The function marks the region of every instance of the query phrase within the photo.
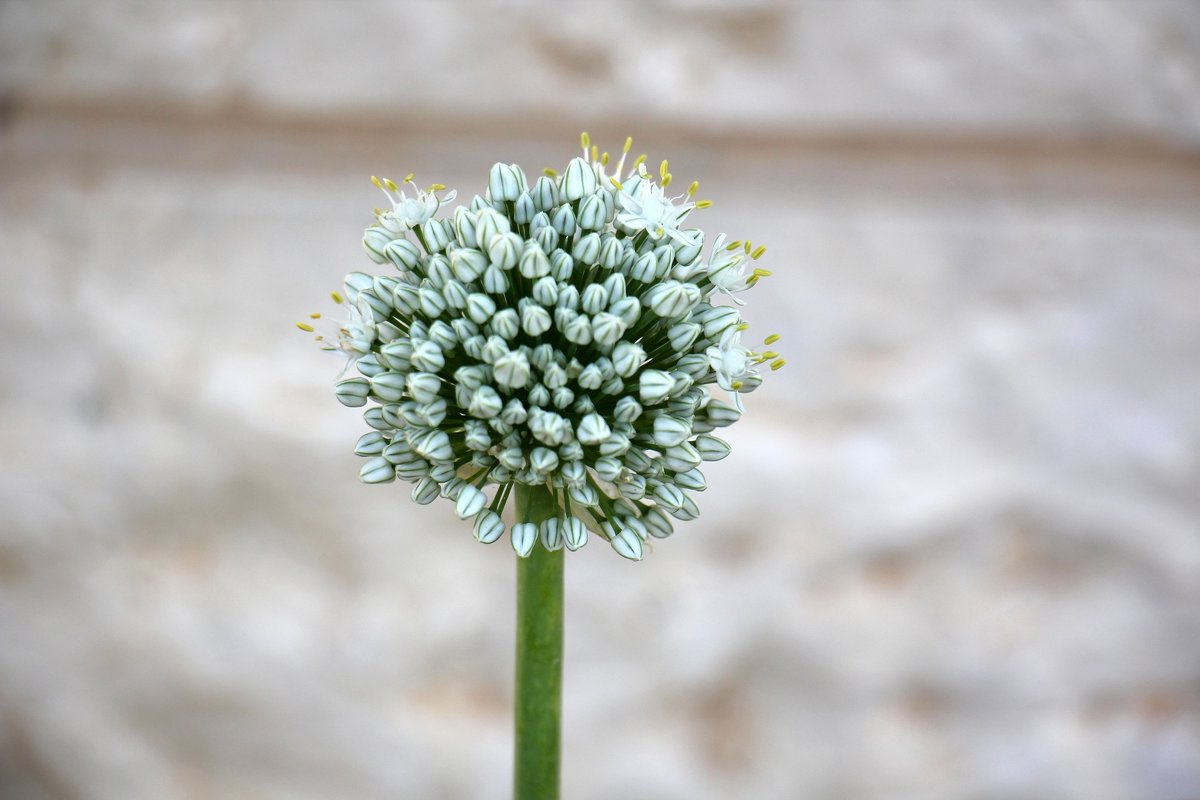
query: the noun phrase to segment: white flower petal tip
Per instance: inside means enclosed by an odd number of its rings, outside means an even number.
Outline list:
[[[624,558],[635,561],[640,561],[643,557],[643,544],[641,540],[633,531],[626,529],[617,532],[610,542],[613,549]]]

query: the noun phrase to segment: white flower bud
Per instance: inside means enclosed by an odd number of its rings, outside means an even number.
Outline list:
[[[428,476],[421,479],[415,484],[411,494],[412,499],[419,504],[426,505],[432,502],[439,496],[439,487],[438,483]]]
[[[515,201],[519,196],[522,190],[513,165],[497,163],[492,166],[489,175],[489,196],[492,201]]]
[[[516,266],[524,248],[524,241],[516,233],[506,233],[493,237],[488,246],[488,256],[494,265],[503,270],[508,270]]]
[[[530,468],[536,472],[543,474],[547,474],[554,470],[559,465],[559,459],[557,453],[552,450],[545,447],[535,447],[530,454],[529,462]]]
[[[610,542],[613,549],[620,555],[630,560],[639,561],[643,558],[643,544],[636,534],[626,528],[617,532]]]
[[[646,480],[643,476],[636,474],[630,474],[621,482],[616,485],[622,496],[631,500],[640,500],[645,496],[646,486]]]
[[[550,257],[551,265],[551,277],[560,282],[570,281],[573,275],[574,261],[570,254],[561,249],[552,252]]]
[[[374,457],[367,461],[360,470],[360,478],[364,483],[373,484],[387,483],[395,480],[396,475],[395,468],[385,457]]]
[[[562,237],[569,238],[574,236],[578,229],[575,215],[571,206],[567,205],[562,205],[556,210],[551,219],[551,227]]]
[[[623,434],[614,431],[610,436],[605,439],[600,445],[600,451],[603,455],[610,456],[618,456],[622,455],[630,449],[631,443],[628,437]]]
[[[453,272],[456,278],[464,283],[469,283],[476,280],[488,268],[488,257],[481,251],[473,248],[461,247],[450,252],[449,257]]]
[[[574,517],[565,520],[562,526],[563,536],[566,547],[571,551],[574,551],[585,545],[587,540],[587,530],[582,521]]]
[[[510,537],[513,548],[519,557],[524,558],[530,554],[538,539],[538,526],[533,523],[518,523],[513,526]]]
[[[569,163],[564,174],[561,186],[561,193],[564,200],[575,201],[593,194],[597,188],[597,178],[593,167],[581,158],[576,157]]]
[[[366,404],[368,396],[371,392],[371,385],[368,379],[355,377],[338,381],[335,385],[335,395],[341,404],[351,407],[360,407]]]
[[[605,207],[603,201],[597,196],[593,194],[584,198],[580,204],[577,216],[577,223],[580,229],[586,231],[599,231],[605,226]]]
[[[418,403],[428,403],[436,399],[441,389],[442,381],[438,374],[422,372],[414,372],[407,375],[406,387],[410,396]]]
[[[669,374],[663,371],[654,369],[647,369],[642,371],[639,377],[639,396],[642,403],[651,406],[656,405],[665,400],[674,387],[674,378]]]
[[[608,456],[604,456],[597,459],[593,464],[593,468],[598,476],[609,483],[615,483],[620,477],[625,469],[621,462],[616,458]]]
[[[611,430],[603,417],[594,412],[583,417],[579,423],[575,433],[577,440],[586,445],[598,445],[611,435]]]
[[[559,519],[555,518],[549,518],[540,523],[539,530],[541,541],[546,550],[553,552],[563,548],[562,533]]]
[[[716,437],[705,434],[696,437],[694,445],[700,456],[705,461],[718,461],[724,458],[730,453],[732,448],[724,441]]]
[[[701,326],[693,323],[677,323],[669,328],[667,335],[673,350],[679,353],[687,353],[695,342],[701,331]]]
[[[418,270],[421,262],[422,253],[415,244],[404,238],[389,241],[383,251],[387,259],[398,269],[403,271],[414,272]]]
[[[631,423],[640,417],[643,410],[641,405],[633,396],[626,396],[619,399],[614,406],[613,417],[617,422]]]
[[[538,279],[532,286],[530,292],[532,299],[541,305],[548,308],[556,306],[559,295],[558,285],[554,278],[548,276]]]
[[[491,387],[485,385],[476,390],[472,395],[467,412],[478,419],[489,419],[498,415],[503,407],[503,402],[495,390]]]
[[[489,321],[496,312],[496,303],[488,295],[481,293],[472,293],[466,299],[466,311],[469,318],[478,324],[482,325]]]
[[[521,275],[530,280],[539,279],[549,275],[551,268],[551,264],[544,251],[535,242],[527,242],[520,255],[518,269]]]
[[[673,471],[682,472],[699,466],[702,461],[698,452],[690,443],[685,442],[665,449],[660,457],[659,464]]]
[[[552,321],[549,313],[544,307],[535,305],[527,305],[521,312],[521,326],[525,333],[532,337],[539,337],[552,327]]]
[[[674,480],[675,484],[681,488],[694,491],[702,491],[707,488],[707,482],[701,471],[697,467],[685,472],[676,473]]]
[[[706,408],[706,415],[709,421],[717,427],[725,427],[734,423],[741,417],[741,412],[735,407],[715,399],[710,402]]]
[[[562,330],[564,337],[569,341],[578,345],[588,345],[592,340],[593,336],[591,324],[589,318],[583,315],[578,315],[570,320]],[[566,312],[570,309],[562,309]]]
[[[382,264],[388,261],[385,249],[393,237],[391,233],[379,227],[371,226],[364,231],[363,246],[369,256],[375,263]]]
[[[592,330],[594,339],[598,345],[606,348],[615,345],[626,332],[626,324],[621,318],[607,312],[600,312],[595,315],[592,321]]]
[[[430,219],[420,226],[426,245],[431,252],[442,252],[449,243],[452,237],[452,229],[440,220]]]
[[[467,484],[463,488],[456,501],[456,513],[462,519],[474,516],[480,512],[486,504],[487,498],[480,490],[473,486]]]
[[[442,295],[438,290],[431,287],[423,287],[418,290],[420,309],[423,314],[430,318],[435,318],[441,315],[446,309],[446,302]]]
[[[626,297],[611,304],[608,312],[619,317],[624,321],[627,327],[631,327],[636,323],[639,318],[641,313],[639,300],[634,297]]]
[[[505,525],[501,517],[495,511],[487,510],[479,514],[474,526],[474,534],[476,539],[483,544],[495,543],[505,532]]]
[[[483,274],[482,283],[485,292],[492,295],[501,295],[508,291],[510,283],[503,270],[494,265],[488,265]]]
[[[544,385],[537,383],[530,388],[528,395],[529,403],[531,407],[544,407],[550,404],[550,392]]]
[[[573,403],[575,396],[573,390],[565,386],[552,390],[552,403],[555,408],[564,409],[568,408]]]
[[[559,195],[557,183],[546,176],[538,177],[531,194],[539,211],[545,212],[559,204]]]
[[[579,238],[574,245],[571,251],[571,255],[574,261],[583,265],[588,265],[597,263],[599,257],[600,247],[600,240],[598,234],[593,232]]]
[[[431,339],[416,344],[410,362],[414,368],[422,372],[434,373],[440,371],[445,365],[445,358],[441,347]]]
[[[401,399],[406,388],[406,376],[398,372],[384,372],[370,378],[371,394],[382,402],[396,402]]]
[[[599,264],[608,270],[613,270],[619,267],[625,255],[625,245],[624,241],[611,235],[602,235],[602,244],[599,257]]]
[[[354,451],[355,454],[361,456],[377,456],[381,454],[384,448],[388,444],[388,440],[378,431],[372,431],[362,435],[359,438]]]
[[[654,279],[657,268],[657,261],[653,253],[644,253],[638,257],[630,268],[629,275],[631,279],[645,283],[652,283]]]
[[[713,308],[705,314],[702,324],[704,336],[709,339],[718,339],[727,330],[741,323],[740,311],[732,307],[724,306],[719,306]]]
[[[474,248],[478,246],[478,240],[476,235],[477,215],[466,207],[461,206],[456,209],[453,217],[455,230],[458,241],[465,247]]]
[[[512,390],[521,388],[527,385],[530,375],[530,368],[528,358],[522,351],[510,351],[496,360],[493,367],[494,379],[499,386],[505,389]]]

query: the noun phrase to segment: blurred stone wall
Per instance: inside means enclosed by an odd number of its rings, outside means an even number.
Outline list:
[[[352,269],[368,266],[357,239],[379,197],[365,177],[409,172],[473,194],[494,160],[561,166],[573,155],[579,129],[616,148],[626,134],[716,202],[704,226],[768,244],[773,278],[751,296],[755,331],[780,331],[790,364],[750,398],[729,459],[711,468],[701,516],[635,566],[595,543],[569,559],[564,797],[580,800],[906,800],[1196,800],[1200,784],[1200,7],[1193,0],[985,1],[775,0],[614,3],[185,2],[8,0],[0,5],[0,517],[0,796],[17,800],[242,798],[506,798],[509,779],[513,559],[507,544],[479,547],[445,505],[414,507],[401,487],[362,487],[351,448],[362,422],[331,397],[337,366],[291,327]]]

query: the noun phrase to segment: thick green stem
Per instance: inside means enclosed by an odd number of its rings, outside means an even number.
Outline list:
[[[558,800],[560,779],[561,712],[563,645],[563,549],[549,552],[537,542],[528,557],[517,559],[517,598],[515,703],[514,800]],[[545,487],[516,484],[516,521],[538,523],[557,514],[555,497]]]

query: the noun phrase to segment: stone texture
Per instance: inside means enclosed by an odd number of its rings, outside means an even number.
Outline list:
[[[364,176],[408,172],[471,192],[498,157],[536,168],[570,158],[579,120],[599,114],[607,142],[630,133],[715,201],[705,226],[767,243],[775,276],[754,298],[755,332],[782,331],[790,363],[756,394],[701,502],[704,514],[635,567],[592,545],[569,563],[565,797],[622,798],[1195,800],[1200,794],[1200,228],[1200,162],[1196,157],[1195,6],[1184,3],[943,3],[649,4],[601,19],[530,3],[363,7],[353,16],[331,4],[35,5],[0,5],[0,76],[14,100],[0,140],[0,330],[5,366],[0,401],[0,796],[17,800],[183,798],[502,798],[508,796],[513,567],[507,544],[481,548],[445,506],[413,507],[401,490],[356,483],[358,418],[331,398],[336,366],[291,327],[350,269],[367,266],[356,240],[377,195]],[[404,57],[429,67],[380,87],[386,29],[405,20]],[[597,45],[596,27],[624,33],[630,62]],[[478,17],[484,10],[505,43],[485,57]],[[656,96],[662,101],[648,121],[631,110]],[[512,124],[481,130],[470,114]],[[491,84],[502,70],[529,80]]]

